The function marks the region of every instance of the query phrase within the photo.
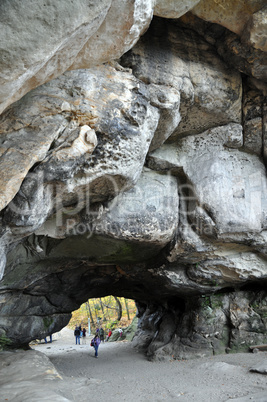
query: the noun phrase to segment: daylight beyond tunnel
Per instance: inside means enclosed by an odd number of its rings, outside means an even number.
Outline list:
[[[90,298],[98,298],[110,295],[135,299],[137,307],[138,327],[132,343],[137,348],[145,352],[150,359],[163,359],[171,354],[178,358],[186,358],[203,354],[223,353],[227,350],[244,350],[251,341],[256,342],[264,339],[265,326],[261,319],[266,307],[266,289],[257,283],[239,291],[229,287],[220,290],[216,284],[207,283],[201,286],[189,278],[192,264],[166,263],[166,248],[153,257],[142,262],[130,262],[110,265],[106,264],[96,265],[84,257],[82,260],[66,257],[64,252],[59,256],[57,249],[62,243],[43,236],[37,237],[32,235],[14,248],[9,256],[11,262],[13,252],[20,261],[19,271],[24,272],[20,281],[20,289],[10,289],[12,277],[18,273],[10,268],[9,274],[4,277],[6,288],[12,297],[5,305],[6,317],[14,317],[13,326],[8,332],[14,346],[24,346],[33,339],[41,339],[67,325],[73,311]],[[250,324],[237,336],[237,322],[243,320],[244,314],[250,316]],[[72,246],[76,245],[74,254],[79,254],[78,244],[83,238],[70,239]],[[14,301],[19,300],[14,314]],[[42,252],[47,258],[41,257]],[[247,338],[247,344],[242,343]]]

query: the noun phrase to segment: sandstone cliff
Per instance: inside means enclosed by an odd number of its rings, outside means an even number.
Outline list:
[[[241,0],[218,2],[214,0],[176,1],[144,1],[102,0],[96,3],[86,0],[57,2],[12,0],[0,3],[0,20],[2,36],[0,70],[0,165],[1,169],[0,186],[0,339],[17,346],[56,331],[67,324],[72,311],[89,298],[111,294],[135,299],[138,305],[139,327],[133,342],[153,359],[170,355],[179,358],[247,349],[250,344],[266,342],[267,318],[267,180],[266,176],[267,146],[267,93],[266,40],[267,10],[264,0]]]

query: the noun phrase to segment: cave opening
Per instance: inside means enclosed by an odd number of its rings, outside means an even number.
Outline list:
[[[206,354],[224,353],[229,349],[239,350],[241,345],[244,349],[250,342],[261,343],[264,339],[265,328],[264,317],[266,306],[266,290],[256,282],[253,288],[248,285],[240,289],[230,286],[220,286],[214,281],[208,281],[200,286],[196,282],[200,267],[196,264],[188,264],[185,259],[167,263],[165,256],[173,245],[169,245],[157,252],[153,249],[153,257],[144,257],[142,248],[131,244],[125,251],[125,243],[106,238],[99,243],[99,237],[71,236],[61,240],[42,235],[31,235],[13,246],[7,257],[7,267],[2,282],[6,293],[5,306],[3,303],[2,328],[9,328],[6,332],[14,347],[24,347],[35,339],[43,339],[53,333],[58,332],[69,324],[72,314],[89,300],[98,300],[98,305],[90,323],[105,325],[105,337],[110,326],[104,319],[100,299],[109,297],[135,300],[136,316],[130,339],[133,345],[150,359],[160,359],[171,355],[177,359]],[[96,262],[90,258],[95,248],[103,257],[102,263]],[[246,330],[239,335],[238,328],[244,316],[248,317]],[[121,326],[127,328],[118,319],[114,319],[114,332]],[[76,320],[75,324],[88,325],[88,321]],[[107,262],[111,254],[115,261],[111,264]],[[12,327],[7,326],[11,316],[13,321]],[[126,250],[130,256],[129,260],[125,259]],[[97,328],[96,324],[91,331],[93,335]],[[16,286],[12,285],[16,277]],[[109,253],[106,261],[105,253]],[[130,259],[135,255],[135,261]],[[262,291],[254,293],[257,289]]]
[[[88,335],[93,335],[102,328],[103,334],[103,341],[111,330],[113,332],[121,328],[129,333],[131,332],[131,337],[133,336],[137,326],[137,308],[134,300],[110,295],[108,296],[96,298],[91,298],[81,305],[80,308],[72,312],[72,316],[68,324],[69,328],[73,329],[77,326],[80,326],[86,329]],[[121,339],[126,339],[126,334],[122,334]],[[113,339],[118,338],[113,336]]]

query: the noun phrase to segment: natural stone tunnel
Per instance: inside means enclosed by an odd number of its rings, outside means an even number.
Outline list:
[[[50,2],[42,1],[43,6],[49,6],[50,14],[40,12],[41,30],[31,43],[33,32],[27,32],[28,43],[20,51],[27,75],[18,61],[14,66],[14,50],[21,48],[16,32],[3,51],[2,82],[2,113],[0,117],[0,255],[0,341],[18,347],[59,330],[69,322],[71,312],[89,298],[113,295],[134,299],[138,307],[139,326],[133,343],[145,351],[151,360],[171,355],[180,358],[248,349],[248,345],[266,342],[267,316],[267,246],[266,110],[266,39],[262,33],[266,24],[266,8],[263,1],[249,1],[244,9],[242,1],[233,2],[222,11],[215,1],[164,2],[126,1],[100,1],[98,6],[83,0],[70,19],[69,1],[52,6]],[[0,4],[0,18],[4,27],[17,15],[17,6],[34,21],[34,8],[30,17],[18,1],[12,0],[8,5]],[[53,12],[58,24],[50,33],[46,48],[40,47]],[[64,11],[69,17],[68,33],[65,33]],[[40,46],[39,53],[33,51],[37,42]],[[115,26],[114,17],[117,13],[119,17]],[[84,9],[89,6],[89,18]]]

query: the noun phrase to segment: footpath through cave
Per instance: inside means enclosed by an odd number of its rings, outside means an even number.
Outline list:
[[[267,352],[229,354],[191,360],[175,360],[170,357],[168,362],[149,362],[142,352],[138,352],[129,341],[109,342],[101,343],[99,350],[99,358],[95,360],[93,349],[90,345],[90,337],[87,337],[87,344],[75,345],[75,339],[72,330],[66,327],[55,335],[51,344],[40,343],[32,346],[35,351],[41,352],[47,355],[63,379],[57,383],[57,393],[67,398],[67,400],[85,402],[90,400],[107,401],[165,401],[176,400],[188,402],[216,402],[232,400],[248,401],[252,394],[255,400],[262,401],[266,392],[266,376],[250,372],[249,369],[262,363],[263,359],[267,357]]]

